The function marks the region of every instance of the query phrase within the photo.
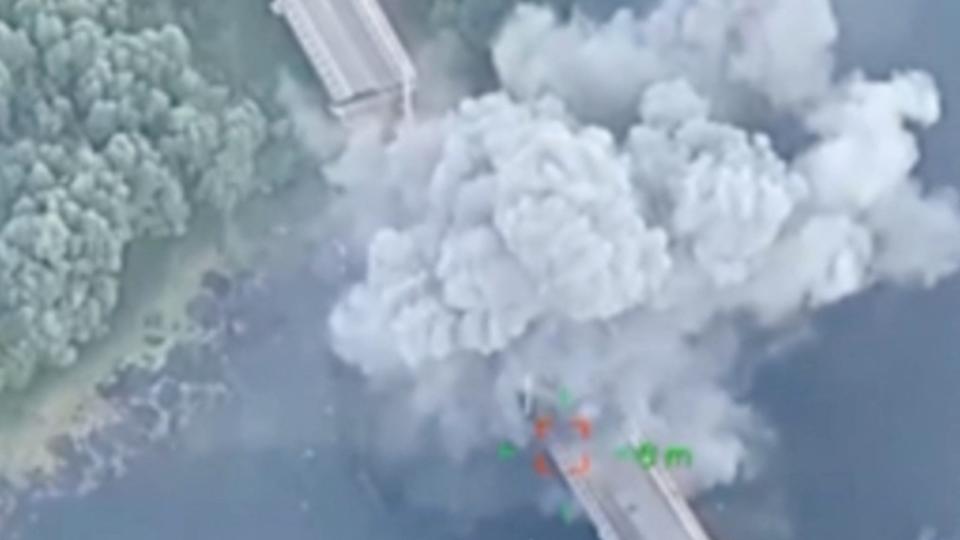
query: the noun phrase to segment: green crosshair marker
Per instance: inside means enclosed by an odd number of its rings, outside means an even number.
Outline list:
[[[573,400],[572,396],[568,388],[562,386],[559,391],[558,399],[560,406],[564,409],[568,409],[572,406]]]
[[[657,446],[651,443],[645,443],[634,450],[634,458],[643,468],[648,470],[656,465],[658,457],[658,450]]]
[[[517,447],[511,443],[507,442],[502,442],[499,446],[497,451],[499,458],[504,460],[509,459],[515,456],[517,452]]]
[[[573,506],[569,503],[562,503],[560,510],[561,516],[563,520],[566,524],[570,524],[574,520],[575,512]]]

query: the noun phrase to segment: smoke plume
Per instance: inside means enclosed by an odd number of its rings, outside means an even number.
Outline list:
[[[733,386],[744,366],[737,344],[752,333],[776,333],[792,322],[882,282],[929,286],[956,270],[960,259],[960,216],[950,193],[927,193],[912,173],[920,158],[914,130],[935,124],[941,112],[937,88],[929,74],[907,71],[874,81],[857,74],[835,77],[831,49],[839,30],[828,0],[667,0],[643,18],[625,10],[603,23],[577,15],[565,22],[545,7],[519,6],[491,47],[502,90],[464,100],[446,115],[403,126],[387,146],[371,140],[351,145],[330,173],[354,214],[356,237],[367,243],[365,275],[345,293],[329,320],[335,351],[377,383],[406,395],[401,408],[415,429],[437,434],[453,457],[464,458],[498,437],[524,438],[525,428],[514,398],[527,374],[560,381],[579,397],[604,403],[660,441],[684,441],[695,451],[695,489],[730,482],[748,470],[751,441],[767,431]],[[809,143],[791,154],[778,152],[774,136],[739,127],[736,110],[745,99],[758,99],[805,131]]]

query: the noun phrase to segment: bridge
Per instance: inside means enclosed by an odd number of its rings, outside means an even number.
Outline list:
[[[551,439],[547,447],[555,469],[561,472],[566,483],[595,527],[600,540],[713,540],[668,471],[658,467],[644,468],[632,460],[618,458],[609,440]],[[547,384],[528,382],[521,398],[525,415],[532,420],[542,415],[551,416],[556,408],[553,392]],[[571,464],[577,464],[583,455],[590,455],[589,470],[575,472]],[[637,438],[642,438],[642,433],[636,433]]]
[[[413,115],[413,95],[416,84],[415,69],[399,38],[377,0],[272,0],[271,11],[285,19],[312,67],[328,91],[331,101],[331,109],[338,117],[347,120],[373,112],[398,112],[407,118]]]
[[[587,474],[570,474],[568,464],[574,463],[583,452],[582,447],[555,445],[549,447],[550,454],[571,490],[594,525],[601,540],[712,540],[667,471],[654,467],[647,470],[632,461],[613,458],[613,449],[591,449],[591,468]]]

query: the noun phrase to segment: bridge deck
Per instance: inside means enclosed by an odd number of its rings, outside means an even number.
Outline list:
[[[580,443],[573,445],[553,444],[549,449],[558,469],[563,471],[568,484],[594,524],[601,540],[711,540],[686,501],[679,493],[667,473],[658,469],[644,470],[634,462],[615,458],[612,451],[602,451],[595,447],[585,448]],[[584,450],[591,456],[590,472],[582,475],[569,475],[565,464],[575,463]]]
[[[409,93],[414,82],[415,74],[412,64],[399,39],[376,0],[274,0],[271,9],[285,18],[311,64],[324,83],[335,105],[361,100],[366,96],[374,96],[386,93]]]

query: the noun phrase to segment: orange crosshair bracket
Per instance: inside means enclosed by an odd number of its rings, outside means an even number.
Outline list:
[[[534,459],[534,467],[537,473],[541,476],[547,477],[551,476],[551,471],[547,457],[544,453],[538,453]]]
[[[552,430],[553,422],[552,418],[548,417],[540,417],[535,420],[534,426],[536,438],[540,440],[546,439],[546,438],[551,428]]]
[[[578,432],[581,439],[590,439],[592,432],[592,426],[590,420],[584,417],[578,416],[571,421],[571,423]]]
[[[585,455],[581,455],[579,461],[573,466],[566,470],[568,474],[574,477],[584,476],[589,472],[591,463],[589,455],[583,454]]]

